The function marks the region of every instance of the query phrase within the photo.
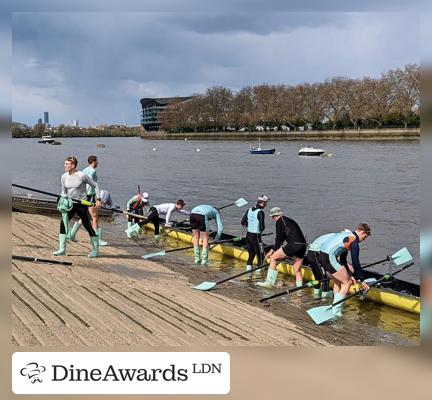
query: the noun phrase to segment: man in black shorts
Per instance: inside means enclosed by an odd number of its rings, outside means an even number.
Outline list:
[[[302,284],[301,266],[306,252],[306,240],[299,226],[294,220],[284,216],[280,208],[279,207],[275,207],[270,210],[270,216],[276,223],[276,235],[275,244],[271,250],[267,253],[266,258],[270,257],[270,264],[268,270],[267,277],[264,282],[258,282],[257,285],[268,288],[273,287],[276,281],[278,273],[276,269],[277,262],[288,257],[293,257],[295,261],[293,266],[295,273],[297,286],[301,286]],[[285,246],[281,247],[285,241],[286,242]]]

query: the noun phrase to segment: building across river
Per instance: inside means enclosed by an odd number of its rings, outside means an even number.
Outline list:
[[[145,129],[147,131],[158,131],[160,127],[160,124],[158,120],[158,113],[166,107],[171,103],[178,101],[185,101],[191,98],[191,96],[187,97],[181,97],[159,98],[142,98],[140,101],[142,107],[141,116],[141,124]]]

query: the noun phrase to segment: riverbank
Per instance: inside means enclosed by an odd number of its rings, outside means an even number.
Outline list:
[[[227,263],[211,254],[211,265],[206,268],[193,264],[191,252],[176,252],[152,261],[143,260],[140,256],[174,244],[171,239],[163,238],[161,242],[155,242],[151,233],[135,240],[127,240],[119,225],[103,223],[104,237],[111,246],[102,248],[98,259],[87,259],[90,245],[87,233],[79,230],[77,243],[68,243],[68,256],[55,259],[73,261],[73,266],[13,261],[12,270],[13,318],[12,341],[17,346],[64,345],[168,345],[172,346],[209,345],[271,346],[362,345],[416,344],[418,340],[408,340],[398,334],[367,325],[361,320],[346,318],[337,323],[317,327],[304,311],[313,305],[314,300],[307,300],[300,295],[291,295],[289,301],[276,301],[266,304],[258,302],[263,292],[249,280],[234,280],[210,292],[195,291],[190,288],[203,281],[217,281],[236,272],[221,266]],[[51,252],[57,245],[58,218],[27,214],[13,213],[13,254],[51,258]],[[385,327],[395,320],[401,322],[401,328],[416,322],[409,316],[400,320],[400,312],[379,313]]]
[[[68,345],[101,346],[127,345],[174,346],[209,345],[296,345],[328,345],[328,341],[314,334],[307,334],[295,323],[243,302],[213,293],[206,293],[192,290],[187,277],[157,262],[147,261],[140,258],[144,251],[140,244],[114,234],[107,229],[105,238],[112,246],[102,248],[98,259],[89,259],[90,244],[87,233],[80,230],[77,243],[68,243],[68,256],[55,259],[74,262],[72,266],[16,261],[12,262],[12,343],[18,346],[45,346]],[[49,258],[55,258],[50,254],[57,245],[58,219],[37,215],[12,213],[13,254]]]
[[[303,131],[273,132],[269,131],[261,132],[202,132],[180,133],[152,132],[145,132],[141,134],[142,139],[191,140],[253,140],[258,141],[259,138],[266,140],[299,141],[320,141],[324,140],[345,141],[387,141],[410,140],[420,140],[420,128],[410,128],[408,129],[392,129],[348,130],[322,131]]]

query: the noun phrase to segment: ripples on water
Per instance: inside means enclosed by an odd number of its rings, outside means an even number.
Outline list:
[[[420,142],[313,142],[314,147],[321,147],[335,157],[299,158],[296,151],[307,142],[264,142],[261,147],[275,147],[279,155],[250,155],[248,141],[145,141],[138,138],[66,138],[60,147],[40,144],[34,139],[13,139],[13,154],[18,161],[13,165],[12,181],[59,193],[64,158],[74,154],[79,160],[79,170],[87,166],[87,156],[93,154],[99,157],[98,175],[101,187],[109,190],[115,203],[124,206],[140,185],[142,191],[148,191],[153,204],[184,198],[188,208],[205,203],[222,206],[244,196],[252,205],[257,195],[263,193],[271,198],[267,211],[277,205],[299,223],[309,240],[324,233],[355,227],[358,222],[368,222],[372,228],[372,236],[361,245],[363,264],[380,259],[406,245],[418,261],[420,208],[419,204]],[[225,231],[236,234],[241,232],[240,221],[245,210],[232,207],[222,211]],[[419,282],[420,273],[418,264],[399,275],[403,279]],[[268,229],[274,231],[273,223],[266,217]],[[96,148],[97,142],[106,144],[106,148]]]

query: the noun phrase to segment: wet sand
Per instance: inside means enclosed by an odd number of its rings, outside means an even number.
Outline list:
[[[13,262],[13,343],[17,345],[135,345],[243,345],[269,345],[273,346],[288,345],[354,345],[417,344],[416,340],[409,340],[396,333],[385,332],[377,327],[366,326],[360,321],[344,318],[334,323],[316,326],[304,311],[309,307],[324,304],[322,300],[310,300],[306,304],[303,298],[296,295],[263,304],[258,301],[264,295],[273,293],[256,287],[252,278],[236,279],[204,293],[190,288],[201,281],[217,281],[239,271],[215,267],[216,261],[212,261],[209,267],[195,266],[188,252],[174,252],[151,261],[140,259],[141,255],[161,250],[164,244],[156,241],[149,235],[129,241],[114,225],[104,224],[104,237],[111,245],[100,249],[101,256],[96,259],[86,258],[90,248],[89,235],[82,229],[78,232],[78,243],[68,242],[68,256],[55,259],[74,262],[72,267],[43,263]],[[56,248],[59,218],[13,213],[13,254],[51,258],[51,251]]]

